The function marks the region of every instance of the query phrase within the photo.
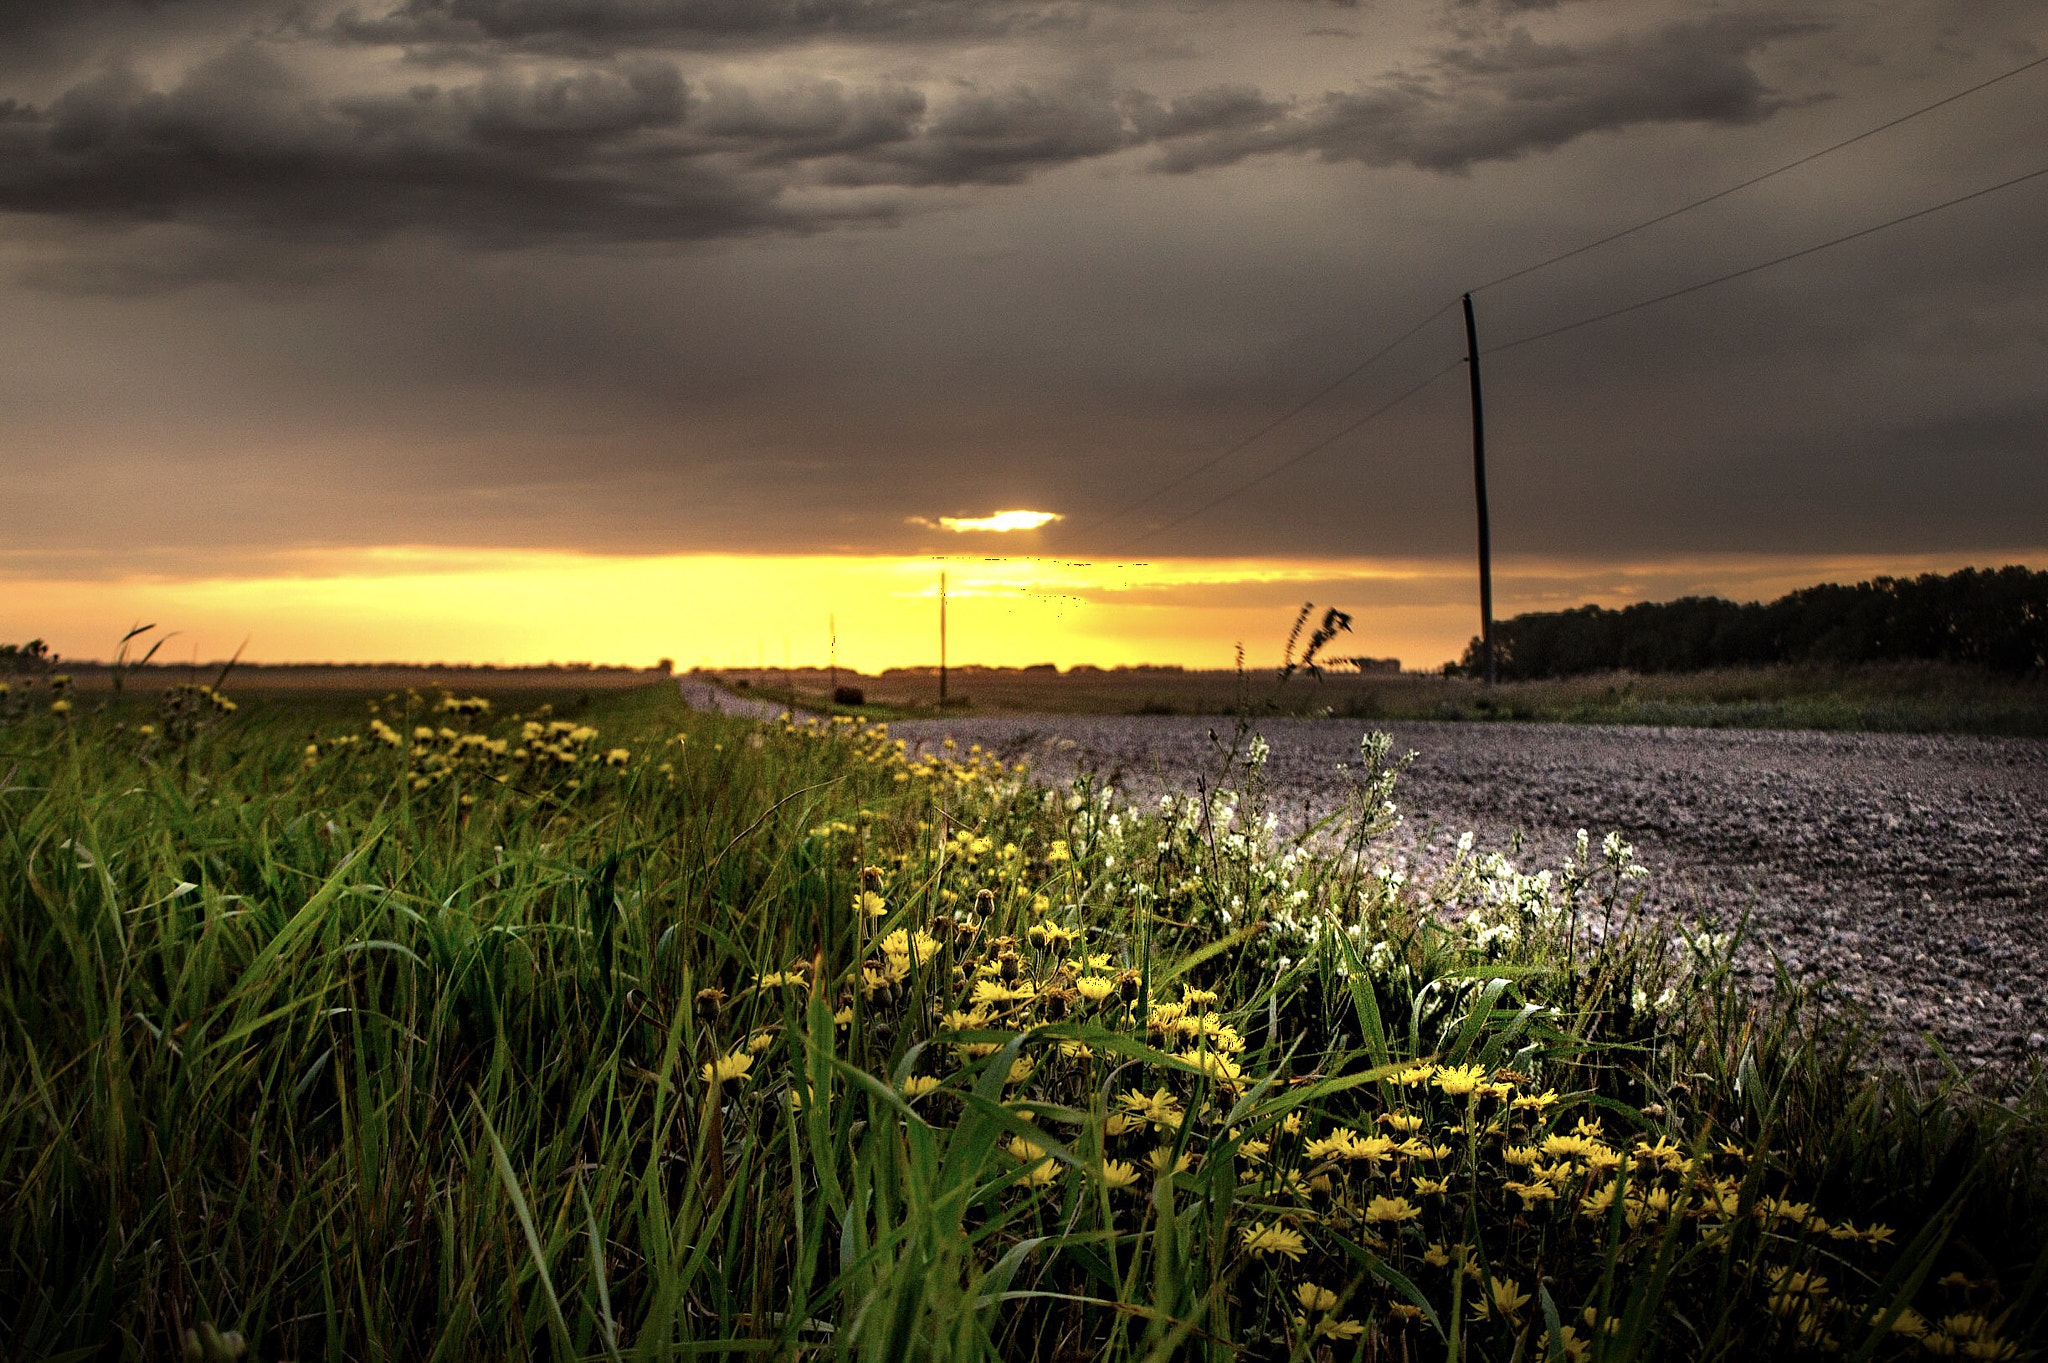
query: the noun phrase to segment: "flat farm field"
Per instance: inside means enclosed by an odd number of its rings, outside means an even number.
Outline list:
[[[1469,678],[1424,674],[1297,673],[1282,683],[1270,667],[1239,672],[1133,668],[1076,670],[967,668],[949,674],[947,707],[939,708],[937,669],[902,670],[871,677],[842,672],[840,683],[860,688],[870,717],[1054,714],[1225,716],[1240,713],[1368,720],[1518,721],[1695,727],[1994,734],[2048,736],[2048,680],[2012,678],[1935,664],[1726,669],[1692,674],[1610,674],[1485,686]],[[830,694],[825,671],[762,669],[707,673],[705,678],[784,702],[822,709]]]

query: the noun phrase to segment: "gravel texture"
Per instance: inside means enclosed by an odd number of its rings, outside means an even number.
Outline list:
[[[1621,832],[1651,872],[1644,906],[1731,926],[1747,912],[1755,951],[1746,963],[1761,986],[1769,977],[1769,952],[1834,1006],[1867,1008],[1891,1060],[1910,1064],[1926,1059],[1929,1033],[1956,1059],[2006,1066],[2048,1060],[2048,741],[1944,736],[1509,724],[1387,723],[1397,750],[1418,753],[1397,791],[1406,843],[1426,864],[1469,828],[1482,848],[1504,849],[1521,832],[1523,869],[1557,865],[1580,829]],[[931,742],[944,734],[1031,762],[1041,779],[1063,780],[1084,769],[1106,776],[1135,799],[1218,780],[1212,730],[1228,737],[1231,719],[1044,717],[929,720],[891,726],[896,736]],[[1360,721],[1270,719],[1254,725],[1272,746],[1266,772],[1277,806],[1289,821],[1329,811],[1346,783],[1338,763],[1356,763]]]
[[[678,679],[679,690],[685,704],[696,711],[759,719],[773,719],[790,711],[789,706],[738,695],[721,687],[686,677]]]

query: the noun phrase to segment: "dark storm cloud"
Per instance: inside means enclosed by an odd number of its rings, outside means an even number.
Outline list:
[[[0,107],[0,211],[118,222],[180,221],[337,241],[415,227],[498,246],[565,240],[674,242],[813,228],[892,215],[894,206],[799,193],[815,186],[922,187],[1017,183],[1039,169],[1112,153],[1136,136],[1112,90],[1093,84],[958,90],[934,106],[916,89],[811,80],[763,90],[715,80],[694,94],[672,62],[653,57],[622,59],[549,74],[490,73],[465,84],[322,96],[262,46],[247,42],[195,68],[177,86],[159,91],[128,67],[114,64],[38,109],[14,101]]]
[[[459,51],[481,43],[537,50],[607,50],[624,44],[702,47],[735,43],[770,43],[824,37],[883,39],[990,38],[1023,31],[1085,24],[1088,7],[1074,3],[1017,4],[988,0],[410,0],[380,13],[346,12],[334,25],[335,34],[349,41]]]
[[[140,13],[155,7],[159,0],[0,0],[0,38],[11,38],[42,33],[68,25],[86,17]]]
[[[1645,33],[1625,33],[1580,43],[1539,41],[1523,30],[1497,42],[1449,47],[1424,71],[1322,98],[1284,115],[1177,141],[1165,152],[1160,165],[1179,172],[1232,164],[1254,155],[1291,152],[1374,166],[1405,164],[1426,170],[1462,171],[1479,162],[1512,159],[1593,133],[1655,123],[1752,124],[1787,103],[1768,89],[1750,59],[1774,39],[1820,31],[1822,26],[1760,15],[1676,23]]]
[[[141,222],[173,218],[346,237],[429,223],[481,238],[517,239],[596,232],[618,238],[711,236],[785,224],[773,185],[760,185],[656,143],[683,119],[684,86],[673,66],[649,61],[547,78],[488,77],[468,86],[320,99],[289,69],[256,44],[243,44],[193,69],[179,85],[159,92],[129,68],[117,64],[66,91],[43,110],[0,126],[0,209]],[[633,154],[659,159],[665,173],[656,178],[640,173]]]
[[[466,82],[334,92],[319,90],[269,44],[244,40],[163,90],[115,63],[37,108],[13,99],[0,105],[0,211],[112,222],[171,221],[310,240],[316,249],[413,228],[486,244],[684,242],[896,219],[914,203],[902,191],[1024,182],[1040,172],[1149,144],[1162,148],[1161,167],[1183,172],[1281,152],[1450,172],[1559,145],[1591,132],[1654,122],[1752,123],[1780,106],[1748,61],[1769,40],[1809,30],[1781,20],[1727,18],[1574,44],[1538,42],[1524,33],[1438,52],[1430,69],[1300,105],[1241,83],[1161,99],[1091,76],[993,86],[960,79],[935,97],[908,85],[795,77],[769,88],[716,77],[693,91],[671,59],[651,54],[491,69]],[[714,21],[738,8],[530,0],[489,10],[507,24],[624,23],[623,13]],[[832,195],[832,190],[898,190],[890,197]]]

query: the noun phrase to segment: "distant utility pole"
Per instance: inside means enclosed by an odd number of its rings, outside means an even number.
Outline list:
[[[1472,297],[1469,292],[1463,295],[1463,310],[1468,346],[1468,361],[1471,401],[1475,488],[1478,522],[1479,583],[1482,618],[1482,647],[1486,685],[1493,686],[1497,679],[1493,624],[1490,560],[1490,527],[1486,483],[1484,429],[1479,346]]]
[[[836,703],[838,690],[836,651],[836,613],[828,613],[829,658],[831,694],[833,702]]]
[[[939,703],[942,708],[947,700],[947,595],[946,572],[941,570],[939,584],[939,644],[940,660],[939,683]]]

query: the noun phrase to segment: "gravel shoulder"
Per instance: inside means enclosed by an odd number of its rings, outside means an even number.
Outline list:
[[[1398,792],[1408,845],[1426,863],[1471,829],[1482,847],[1504,848],[1520,833],[1524,868],[1558,864],[1579,829],[1621,832],[1652,872],[1645,907],[1730,924],[1748,914],[1752,940],[1838,1005],[1867,1008],[1894,1059],[1910,1062],[1927,1056],[1926,1034],[1958,1058],[2007,1064],[2048,1058],[2048,741],[1886,734],[1543,725],[1276,719],[1255,725],[1272,747],[1266,770],[1276,803],[1289,819],[1312,819],[1336,806],[1364,727],[1383,727],[1417,756]],[[1228,732],[1229,718],[1043,716],[922,721],[892,725],[892,734],[925,743],[946,735],[1031,762],[1040,779],[1062,781],[1085,769],[1106,777],[1135,799],[1189,788],[1219,772],[1210,731]],[[1761,976],[1771,967],[1760,950],[1749,964]]]

